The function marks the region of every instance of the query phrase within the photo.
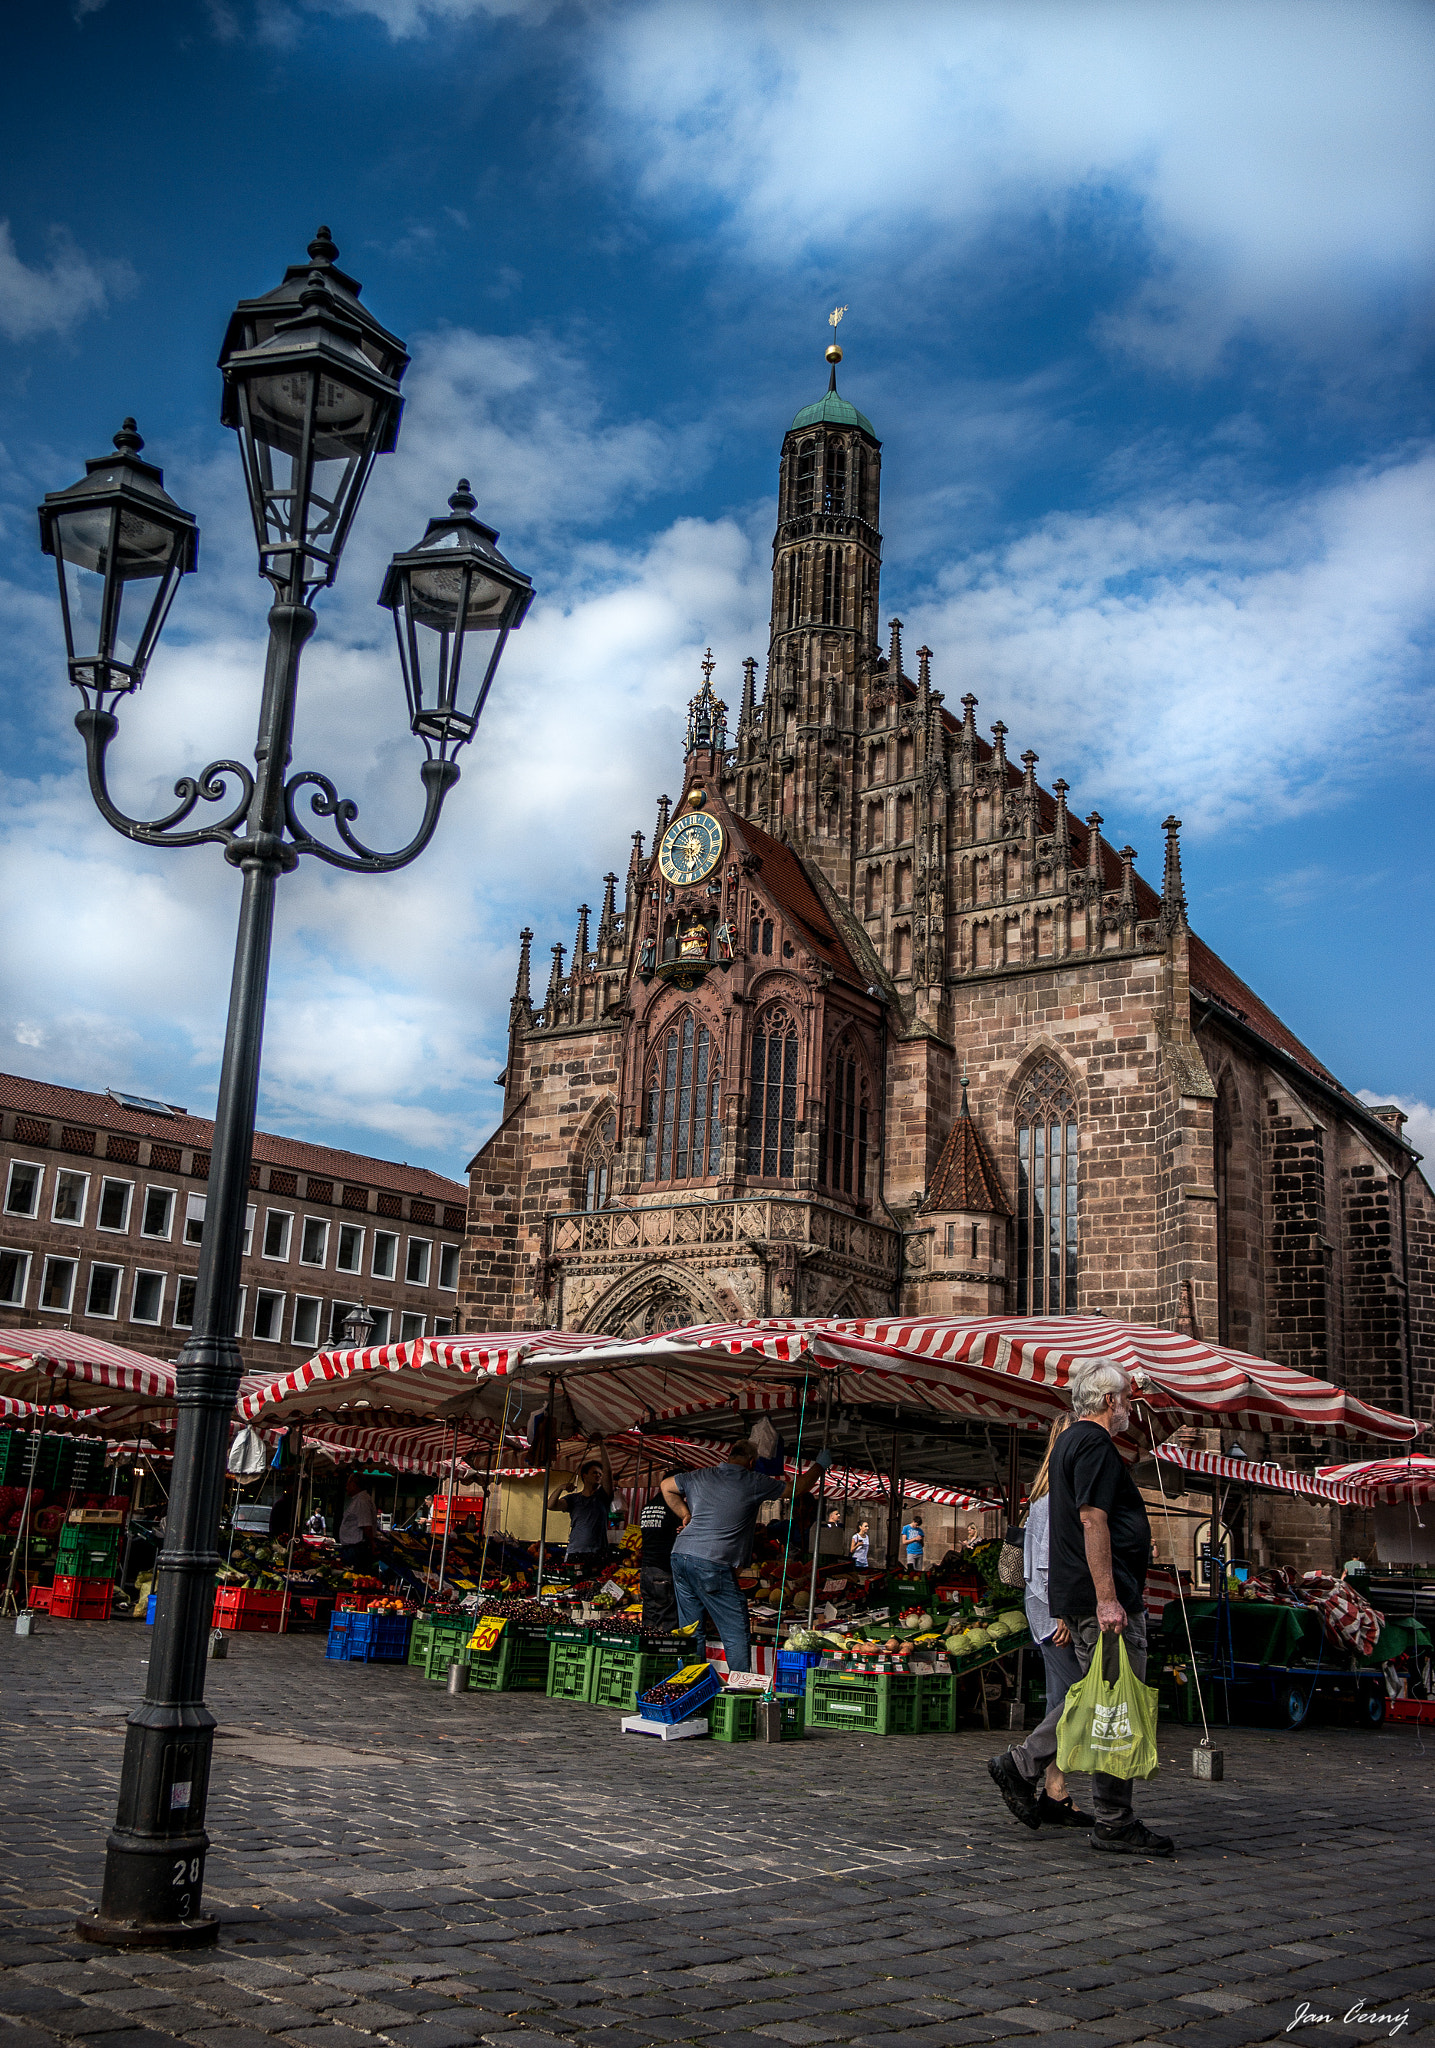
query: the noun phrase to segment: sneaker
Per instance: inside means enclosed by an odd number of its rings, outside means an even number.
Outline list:
[[[1043,1788],[1038,1803],[1041,1822],[1046,1825],[1083,1828],[1089,1830],[1097,1826],[1094,1817],[1080,1810],[1070,1795],[1063,1801],[1053,1800]]]
[[[1113,1853],[1136,1854],[1150,1856],[1168,1856],[1174,1853],[1175,1845],[1173,1839],[1150,1831],[1140,1822],[1134,1820],[1121,1828],[1112,1828],[1098,1824],[1092,1828],[1089,1839],[1093,1848]]]
[[[1035,1791],[1020,1774],[1011,1759],[1009,1751],[989,1759],[988,1771],[1010,1812],[1027,1827],[1035,1830],[1041,1826],[1041,1814]]]

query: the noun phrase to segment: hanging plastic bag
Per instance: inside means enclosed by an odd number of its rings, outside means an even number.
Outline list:
[[[238,1431],[231,1444],[227,1459],[227,1470],[232,1477],[247,1478],[256,1476],[266,1470],[269,1454],[262,1436],[249,1424]]]
[[[1103,1635],[1084,1677],[1068,1691],[1058,1730],[1057,1765],[1061,1771],[1101,1772],[1118,1779],[1148,1778],[1158,1769],[1156,1729],[1159,1692],[1136,1677],[1122,1636]],[[1106,1645],[1114,1643],[1117,1654],[1113,1657]]]

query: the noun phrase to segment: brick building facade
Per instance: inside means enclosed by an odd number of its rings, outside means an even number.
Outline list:
[[[174,1358],[190,1327],[214,1125],[166,1104],[123,1095],[90,1093],[0,1074],[0,1329],[56,1323],[157,1357]],[[254,1192],[237,1333],[249,1370],[280,1372],[334,1340],[350,1305],[362,1300],[378,1320],[373,1341],[444,1332],[455,1327],[466,1190],[429,1171],[256,1132],[250,1184]]]
[[[827,397],[800,412],[782,443],[766,685],[747,660],[733,730],[707,664],[691,708],[678,802],[661,797],[651,844],[635,832],[625,878],[607,874],[597,923],[580,907],[572,954],[555,944],[542,997],[531,986],[530,931],[522,935],[500,1126],[473,1162],[460,1309],[468,1327],[563,1325],[617,1333],[762,1314],[1093,1312],[1191,1330],[1336,1379],[1384,1405],[1431,1415],[1434,1201],[1395,1111],[1362,1106],[1189,928],[1177,818],[1164,819],[1159,889],[1137,873],[1135,849],[1105,843],[1099,814],[1069,815],[1066,782],[1038,783],[1034,752],[1011,762],[1003,723],[979,734],[974,694],[948,710],[925,647],[909,671],[898,620],[878,644],[881,448],[868,420],[837,393],[835,365]]]

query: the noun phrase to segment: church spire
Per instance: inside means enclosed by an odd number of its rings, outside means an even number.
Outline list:
[[[903,675],[901,635],[904,623],[895,616],[889,623],[890,636],[888,661],[890,675],[895,679]]]
[[[1187,906],[1182,874],[1179,835],[1182,821],[1171,815],[1162,823],[1166,838],[1163,880],[1161,921],[1163,929],[1168,932],[1185,926],[1187,921]]]
[[[1056,812],[1053,836],[1053,856],[1057,869],[1069,867],[1071,854],[1069,816],[1066,799],[1069,786],[1064,779],[1058,778],[1052,785],[1056,798]]]
[[[616,923],[615,896],[617,875],[611,871],[604,876],[604,894],[598,930],[600,946],[612,937]]]
[[[670,799],[667,793],[659,796],[653,839],[655,849],[670,821]]]
[[[1002,721],[998,720],[991,728],[994,740],[992,763],[998,794],[1002,795],[1010,784],[1009,765],[1005,754],[1004,741],[1008,729]]]
[[[515,988],[511,1004],[511,1021],[516,1021],[521,1017],[531,1022],[532,1010],[530,982],[531,962],[531,947],[534,934],[531,928],[525,927],[520,934],[520,953]]]
[[[544,1006],[544,1021],[550,1028],[559,1021],[563,962],[566,948],[560,942],[551,948],[552,966]]]
[[[749,735],[755,722],[756,695],[755,678],[757,663],[755,657],[746,657],[743,662],[744,677],[738,727],[739,738]]]
[[[1100,812],[1094,811],[1085,818],[1088,829],[1087,863],[1088,889],[1093,896],[1099,895],[1104,885],[1104,872],[1101,847],[1100,827],[1104,821]]]
[[[578,906],[576,932],[573,953],[574,972],[582,972],[589,949],[589,927],[590,907],[585,903]]]
[[[715,664],[710,646],[702,663],[703,684],[696,696],[690,701],[685,752],[690,756],[696,751],[705,750],[720,753],[726,749],[726,704],[717,698],[710,683]]]

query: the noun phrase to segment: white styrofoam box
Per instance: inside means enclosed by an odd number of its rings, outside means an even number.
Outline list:
[[[703,1714],[683,1721],[672,1723],[651,1720],[639,1715],[623,1716],[619,1724],[622,1732],[655,1736],[664,1741],[670,1741],[710,1735],[710,1723],[707,1715]]]

